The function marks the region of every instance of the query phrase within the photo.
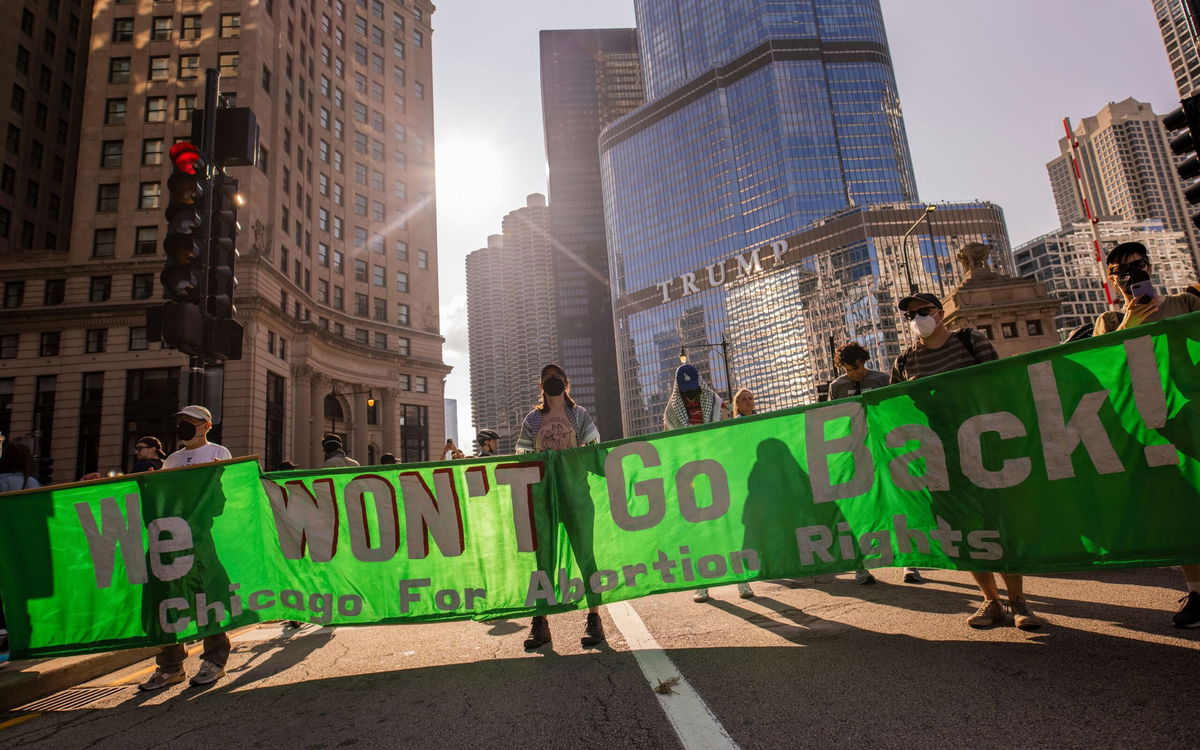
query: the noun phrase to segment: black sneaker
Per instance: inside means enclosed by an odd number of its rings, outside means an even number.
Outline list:
[[[1179,600],[1183,605],[1179,612],[1174,615],[1172,621],[1174,626],[1178,628],[1195,628],[1200,627],[1200,593],[1192,591]]]
[[[527,651],[539,648],[552,640],[547,618],[544,616],[535,616],[532,621],[529,638],[524,641],[524,647]]]
[[[588,613],[585,628],[585,635],[580,640],[581,646],[585,648],[593,647],[605,641],[605,637],[602,623],[598,613]]]

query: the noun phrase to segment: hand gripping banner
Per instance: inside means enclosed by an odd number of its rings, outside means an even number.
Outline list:
[[[174,642],[264,620],[293,619],[341,625],[521,616],[559,611],[701,586],[889,566],[1037,573],[1200,563],[1200,319],[1200,313],[866,393],[860,397],[567,451],[427,464],[261,474],[252,459],[14,493],[0,497],[0,588],[15,658],[59,655]]]

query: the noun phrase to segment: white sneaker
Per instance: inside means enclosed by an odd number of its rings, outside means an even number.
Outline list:
[[[754,597],[754,593],[749,584],[744,582],[737,584],[740,598],[745,599],[749,599]]]
[[[855,571],[855,583],[861,585],[867,585],[877,583],[875,578],[867,569],[859,569]]]
[[[698,603],[703,603],[709,600],[708,588],[696,589],[692,599]]]
[[[225,675],[224,668],[202,659],[200,668],[196,675],[191,678],[190,684],[198,686],[212,684]]]

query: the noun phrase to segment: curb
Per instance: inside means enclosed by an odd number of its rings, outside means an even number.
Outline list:
[[[93,654],[28,661],[25,667],[18,667],[23,662],[15,662],[0,672],[0,711],[5,711],[48,696],[67,688],[74,687],[156,655],[160,647],[156,646]]]

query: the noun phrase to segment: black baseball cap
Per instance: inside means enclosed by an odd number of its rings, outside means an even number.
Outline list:
[[[931,304],[935,306],[939,309],[943,309],[943,306],[937,296],[929,293],[919,293],[906,297],[900,300],[897,306],[900,312],[905,312],[908,305],[914,302],[921,302],[927,304]]]
[[[1110,251],[1106,258],[1106,265],[1118,263],[1118,259],[1130,253],[1137,253],[1149,258],[1149,254],[1146,247],[1143,243],[1134,241],[1120,243]]]

